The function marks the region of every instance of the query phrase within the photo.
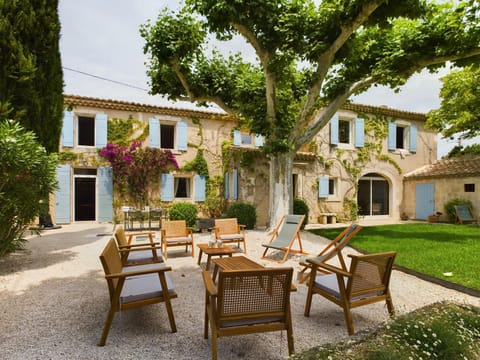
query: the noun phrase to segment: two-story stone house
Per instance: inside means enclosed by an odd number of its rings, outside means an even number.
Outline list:
[[[110,168],[98,161],[98,149],[106,146],[109,123],[114,119],[130,119],[137,124],[137,132],[146,134],[142,145],[172,150],[181,169],[162,175],[157,199],[151,201],[166,205],[178,201],[200,203],[205,200],[205,178],[191,171],[181,171],[182,166],[194,159],[200,148],[209,166],[209,175],[224,178],[223,195],[228,202],[239,201],[249,202],[257,208],[257,226],[268,226],[268,160],[260,151],[263,141],[262,137],[242,130],[232,118],[216,112],[171,108],[119,101],[66,95],[65,110],[60,151],[63,160],[58,169],[59,188],[56,194],[52,213],[55,223],[68,223],[78,221],[111,221],[122,205],[114,202]],[[292,182],[295,196],[306,200],[310,211],[309,223],[315,223],[322,213],[334,213],[340,218],[349,218],[352,204],[359,203],[358,213],[362,216],[399,218],[403,211],[403,174],[435,161],[437,153],[436,133],[424,129],[425,116],[421,114],[365,105],[346,104],[308,146],[298,153],[294,163]]]

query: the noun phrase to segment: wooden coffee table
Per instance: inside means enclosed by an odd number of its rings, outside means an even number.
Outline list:
[[[204,252],[207,256],[207,260],[205,270],[209,270],[210,269],[211,257],[214,256],[222,257],[226,255],[227,256],[231,257],[235,250],[228,246],[224,245],[220,247],[209,247],[209,245],[205,243],[200,243],[202,244],[196,244],[199,249],[198,265],[200,265],[201,261],[202,255]]]

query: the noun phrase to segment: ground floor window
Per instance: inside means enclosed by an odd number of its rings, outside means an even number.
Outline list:
[[[378,215],[389,215],[389,184],[380,174],[371,173],[362,177],[359,181],[357,200],[359,207],[359,214],[363,216]]]

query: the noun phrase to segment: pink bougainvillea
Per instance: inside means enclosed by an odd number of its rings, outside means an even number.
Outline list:
[[[148,199],[150,192],[154,186],[159,184],[161,174],[178,168],[178,164],[175,157],[171,151],[152,148],[142,148],[140,142],[136,141],[129,146],[125,146],[112,144],[108,144],[98,152],[101,157],[109,162],[112,168],[114,186],[117,193],[124,201],[130,199],[136,206],[141,207],[148,205]]]

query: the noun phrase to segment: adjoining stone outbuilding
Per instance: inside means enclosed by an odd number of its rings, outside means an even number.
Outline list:
[[[404,184],[403,188],[404,194],[403,212],[410,218],[425,220],[430,216],[438,212],[442,213],[439,218],[439,221],[448,221],[448,217],[444,209],[445,204],[454,199],[462,199],[471,201],[473,206],[473,217],[478,218],[480,214],[480,198],[479,194],[480,186],[480,157],[475,157],[471,158],[462,158],[443,160],[439,160],[432,164],[423,166],[404,175]]]

